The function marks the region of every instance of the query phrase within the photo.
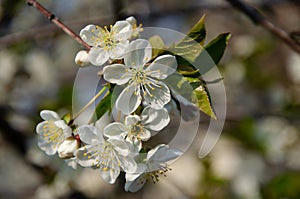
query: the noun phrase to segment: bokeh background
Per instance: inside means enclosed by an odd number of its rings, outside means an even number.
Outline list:
[[[66,35],[32,7],[27,6],[24,0],[0,0],[0,198],[7,199],[11,198],[20,199],[93,198],[97,199],[116,198],[164,198],[181,199],[185,198],[202,199],[300,199],[300,56],[291,50],[283,43],[263,28],[256,26],[245,16],[234,9],[225,0],[84,0],[39,0],[43,5],[54,13],[77,33],[86,25],[92,23],[102,26],[113,24],[115,20],[133,15],[145,26],[163,27],[186,33],[199,19],[202,15],[206,13],[207,40],[211,39],[223,32],[231,32],[232,36],[225,54],[218,68],[223,75],[227,98],[227,117],[221,137],[211,153],[203,159],[198,159],[199,144],[202,139],[199,135],[185,155],[173,164],[171,172],[156,185],[149,183],[144,189],[134,194],[123,192],[124,175],[113,185],[108,185],[102,180],[97,171],[86,169],[73,170],[57,157],[48,157],[37,147],[35,129],[36,124],[40,121],[39,110],[50,109],[65,113],[72,108],[72,88],[78,68],[74,62],[74,56],[82,47],[70,37]],[[258,8],[270,19],[289,32],[300,31],[300,5],[298,1],[286,0],[249,0],[248,2]],[[207,123],[202,121],[199,130],[204,129]]]

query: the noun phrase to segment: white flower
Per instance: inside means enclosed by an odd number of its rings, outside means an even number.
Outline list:
[[[158,182],[161,175],[166,176],[166,172],[170,170],[171,170],[168,165],[167,162],[171,160],[175,159],[181,155],[182,155],[182,152],[176,149],[170,149],[167,145],[163,144],[161,144],[156,147],[148,152],[147,155],[144,160],[140,163],[139,163],[137,168],[135,172],[131,173],[127,172],[125,177],[126,177],[125,189],[126,191],[135,192],[141,189],[147,181],[151,181],[154,183]]]
[[[128,39],[131,37],[132,31],[132,26],[126,21],[117,21],[114,25],[110,27],[109,31],[106,26],[103,28],[93,25],[89,25],[80,31],[80,36],[88,45],[93,46],[89,52],[89,58],[90,62],[94,65],[101,65],[105,63],[109,58],[114,59],[119,59],[123,58],[124,52],[129,43]]]
[[[143,30],[142,25],[141,23],[138,27],[137,24],[137,22],[135,18],[133,16],[129,16],[131,17],[126,18],[126,20],[132,27],[132,33],[131,37],[138,37],[140,32],[144,31]]]
[[[105,140],[101,132],[95,127],[91,125],[84,125],[78,128],[77,132],[82,142],[86,143],[86,145],[77,150],[74,155],[77,159],[77,161],[81,166],[88,167],[99,168],[102,178],[107,182],[113,184],[120,173],[121,168],[125,171],[131,171],[136,169],[136,163],[131,156],[131,152],[128,143],[123,140],[117,139],[111,139]]]
[[[104,130],[104,134],[108,137],[112,138],[120,136],[124,139],[128,139],[137,145],[140,145],[139,141],[146,141],[150,139],[151,135],[150,130],[155,131],[159,131],[168,125],[170,120],[168,112],[165,108],[157,110],[152,108],[148,106],[142,111],[141,116],[135,115],[130,115],[125,118],[124,124],[119,122],[115,122],[108,125]]]
[[[90,64],[88,52],[84,50],[79,51],[76,55],[75,59],[75,63],[81,67],[89,66]]]
[[[49,155],[54,155],[57,151],[58,147],[60,146],[62,142],[64,142],[66,138],[71,136],[72,132],[71,128],[64,122],[66,121],[61,120],[59,116],[56,112],[48,110],[44,110],[40,112],[41,117],[45,120],[37,125],[36,130],[37,134],[39,134],[38,139],[38,146]]]
[[[66,140],[62,142],[58,148],[57,152],[59,157],[65,159],[74,157],[74,152],[79,148],[81,144],[80,140],[77,139],[73,136],[66,138]]]
[[[120,110],[127,115],[134,112],[141,103],[143,97],[145,101],[155,109],[160,109],[171,100],[169,88],[162,82],[158,81],[166,78],[176,71],[177,65],[176,58],[171,55],[163,55],[158,57],[148,66],[145,64],[152,58],[152,49],[150,44],[147,40],[137,39],[130,43],[124,56],[125,65],[121,64],[115,64],[106,66],[103,70],[104,74],[104,79],[109,82],[121,85],[128,83],[127,87],[122,91],[116,101],[116,106],[118,110]]]
[[[65,159],[65,162],[66,164],[74,169],[77,169],[77,162],[76,157],[72,157],[74,158]]]

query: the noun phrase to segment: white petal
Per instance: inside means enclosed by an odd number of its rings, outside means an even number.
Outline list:
[[[146,182],[146,180],[142,180],[141,182],[140,178],[144,178],[144,175],[143,174],[139,176],[136,180],[132,181],[126,181],[125,186],[125,191],[134,192],[136,192],[142,188]]]
[[[116,101],[116,108],[122,112],[123,114],[128,115],[135,111],[137,108],[141,103],[142,98],[141,98],[139,90],[138,91],[136,95],[135,92],[135,87],[134,85],[130,85],[123,90],[119,96]]]
[[[160,145],[159,145],[155,148],[154,149],[149,151],[147,155],[147,160],[150,161],[150,160],[157,163],[164,163],[169,161],[175,159],[181,155],[182,155],[182,152],[180,150],[176,149],[170,149],[168,145],[162,144]]]
[[[167,109],[164,108],[160,109],[153,109],[152,107],[148,106],[143,111],[141,115],[142,119],[142,123],[145,127],[155,131],[159,131],[161,130],[169,124],[170,120],[170,118]]]
[[[80,31],[80,36],[83,40],[84,41],[89,45],[91,46],[95,46],[96,45],[95,38],[98,38],[99,34],[100,36],[101,28],[97,29],[95,25],[88,25]]]
[[[161,145],[158,145],[154,148],[149,151],[148,150],[147,157],[147,162],[148,162],[153,159],[153,156],[158,152],[156,151],[161,150],[165,151],[169,148],[168,145],[163,144],[159,144]]]
[[[138,165],[135,161],[133,157],[129,156],[124,157],[120,158],[121,166],[121,167],[125,172],[130,173],[136,172]]]
[[[148,94],[144,95],[144,99],[145,99],[147,103],[149,103],[152,108],[156,109],[160,109],[164,107],[164,105],[168,103],[171,99],[170,91],[168,87],[162,82],[157,82],[156,84],[160,86],[158,88],[157,86],[155,87],[153,86],[154,89],[152,90],[151,88],[147,87],[149,92],[150,92],[151,96],[147,93]]]
[[[120,173],[120,169],[118,168],[109,168],[106,170],[100,169],[100,174],[104,181],[106,181],[106,182],[111,184],[115,183],[116,180]]]
[[[106,141],[110,142],[113,146],[114,144],[114,149],[120,154],[123,156],[127,156],[129,153],[129,146],[127,142],[126,143],[124,139],[115,139],[115,138],[113,139],[111,138]]]
[[[68,126],[65,122],[64,120],[59,120],[52,122],[54,123],[56,127],[63,129],[68,128]]]
[[[74,154],[76,158],[76,160],[81,166],[86,167],[90,167],[94,165],[95,163],[95,159],[89,158],[88,157],[86,154],[88,151],[88,149],[92,146],[84,146],[86,147],[82,147],[75,151]]]
[[[51,121],[60,120],[60,117],[56,112],[48,110],[42,110],[40,113],[40,115],[43,119],[47,121]]]
[[[85,143],[89,144],[104,143],[104,139],[102,134],[98,129],[91,125],[82,125],[84,126],[80,126],[77,130],[77,132],[81,140]]]
[[[104,128],[113,121],[112,115],[111,115],[108,110],[100,119],[96,121],[95,126],[96,128],[102,132],[103,132]]]
[[[64,136],[67,137],[71,136],[72,132],[72,129],[66,124],[64,120],[57,120],[59,121],[55,121],[54,124],[59,128],[63,129]]]
[[[142,67],[151,59],[152,55],[152,48],[150,44],[147,40],[142,39],[138,39],[133,41],[132,41],[126,49],[124,57],[124,61],[126,66],[132,68],[138,68]]]
[[[115,123],[112,123],[108,125],[104,128],[104,135],[110,138],[116,137],[120,137],[124,138],[128,133],[125,126],[121,123],[117,122],[113,122]]]
[[[54,141],[52,141],[45,138],[49,137],[45,135],[48,134],[49,134],[49,130],[46,130],[44,129],[45,125],[49,125],[49,123],[45,121],[40,123],[39,123],[36,128],[37,135],[38,134],[39,134],[38,139],[38,146],[48,155],[53,155],[56,153],[59,146],[64,140],[64,137],[61,138],[63,139],[58,139],[61,137],[59,137]],[[55,126],[53,130],[56,131],[59,128],[56,128]],[[59,135],[61,135],[60,133]]]
[[[103,70],[104,75],[103,78],[107,81],[111,83],[112,83],[120,85],[127,83],[131,77],[131,71],[127,69],[124,65],[120,64],[112,64],[114,65],[109,65],[104,67]]]
[[[92,47],[90,51],[89,52],[89,60],[92,64],[96,66],[100,66],[106,62],[109,58],[109,55],[107,51],[100,47]]]
[[[129,45],[129,41],[127,40],[123,40],[125,41],[122,41],[117,44],[116,45],[114,48],[109,51],[109,55],[111,59],[120,59],[124,58],[125,50],[128,46]]]
[[[49,123],[46,121],[42,121],[44,122],[40,122],[36,127],[36,132],[37,134],[41,134],[45,131],[44,128],[45,125]]]
[[[60,143],[56,142],[49,142],[44,139],[43,136],[39,136],[38,139],[38,144],[39,148],[40,148],[48,155],[54,155],[57,151],[58,147]]]
[[[126,17],[126,21],[132,25],[133,26],[137,24],[137,23],[136,19],[132,16],[131,16],[127,18]]]
[[[151,132],[145,128],[144,128],[141,134],[140,135],[141,140],[144,141],[148,141],[149,140],[151,136]]]
[[[76,157],[68,159],[65,160],[66,164],[74,169],[77,169],[77,164]]]
[[[132,33],[132,26],[126,21],[117,21],[113,27],[112,28],[111,32],[114,34],[116,39],[119,40],[125,40],[129,39]]]
[[[126,177],[126,181],[133,181],[135,180],[142,174],[147,170],[147,166],[145,165],[146,164],[140,163],[136,165],[135,170],[136,171],[130,172],[126,172],[125,179]]]
[[[140,122],[140,117],[137,115],[130,115],[126,117],[125,120],[125,125],[129,126],[137,123]]]
[[[139,152],[142,148],[142,144],[141,140],[137,139],[132,139],[134,140],[129,139],[129,138],[128,136],[125,140],[129,143],[129,156],[134,157],[136,157],[139,153]]]
[[[158,57],[145,69],[152,72],[150,76],[155,77],[159,79],[164,79],[175,72],[177,68],[177,62],[175,56],[169,55],[163,55]]]

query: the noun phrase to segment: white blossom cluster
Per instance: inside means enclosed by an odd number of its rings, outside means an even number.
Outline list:
[[[103,68],[103,77],[106,82],[124,88],[117,98],[114,105],[115,109],[125,117],[108,124],[103,128],[100,119],[92,124],[87,124],[79,126],[66,122],[55,112],[48,110],[41,111],[41,117],[45,120],[37,125],[36,130],[38,134],[38,146],[49,155],[53,155],[57,153],[60,158],[67,159],[69,164],[75,168],[77,164],[99,170],[103,179],[107,182],[113,184],[121,172],[125,172],[126,181],[125,186],[126,191],[135,192],[142,188],[147,181],[157,182],[159,177],[170,170],[168,162],[177,158],[183,153],[177,149],[171,149],[167,144],[161,144],[149,150],[143,148],[145,142],[149,140],[154,132],[160,131],[168,125],[170,120],[168,111],[164,106],[171,101],[171,95],[168,87],[162,80],[174,73],[177,68],[177,61],[173,55],[163,55],[156,57],[152,57],[152,47],[148,40],[138,39],[139,33],[143,30],[141,26],[137,26],[135,18],[131,16],[125,20],[116,22],[113,26],[103,28],[93,25],[89,25],[82,29],[80,33],[81,38],[91,47],[90,51],[80,51],[74,61],[81,66],[93,65],[99,66],[110,63]]]

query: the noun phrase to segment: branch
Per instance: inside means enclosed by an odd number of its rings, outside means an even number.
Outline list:
[[[264,16],[256,9],[247,4],[246,3],[239,0],[225,0],[227,1],[234,7],[241,11],[246,15],[257,25],[261,25],[275,36],[282,40],[284,42],[292,49],[299,54],[300,54],[300,46],[294,39],[290,37],[290,34],[286,31],[278,27],[274,24],[268,19]]]
[[[0,38],[0,47],[7,47],[16,43],[20,42],[34,38],[36,39],[41,38],[52,36],[54,34],[59,34],[61,31],[51,24],[35,28],[33,27],[25,31],[16,32],[5,35]],[[192,13],[196,13],[196,12],[208,10],[217,12],[226,10],[231,8],[230,5],[225,5],[205,4],[197,5],[193,5],[174,9],[152,10],[148,14],[140,13],[130,13],[138,18],[148,18],[148,17],[152,20],[157,18],[161,18],[161,16],[170,15],[176,15],[179,13],[186,15],[190,15]],[[68,26],[73,28],[77,27],[81,27],[87,23],[96,24],[101,21],[103,25],[112,22],[112,18],[116,17],[113,15],[108,15],[104,17],[98,17],[90,18],[70,20],[65,22]],[[286,0],[267,0],[262,3],[254,4],[258,7],[266,6],[275,5],[283,3],[286,3]],[[294,0],[289,0],[290,3]]]
[[[52,13],[50,12],[35,0],[27,0],[27,4],[34,7],[38,10],[44,15],[57,26],[62,29],[62,30],[73,38],[80,44],[84,46],[87,50],[90,50],[91,47],[85,42],[75,33],[62,22]]]

